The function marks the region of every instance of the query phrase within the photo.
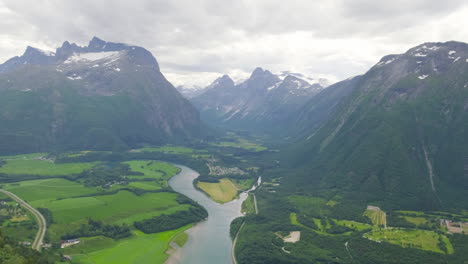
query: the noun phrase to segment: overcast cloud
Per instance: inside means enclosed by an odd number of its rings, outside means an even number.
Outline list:
[[[413,46],[426,42],[446,41],[453,40],[468,42],[468,3],[464,0],[314,0],[242,0],[232,1],[210,0],[64,0],[0,0],[0,62],[23,53],[27,45],[53,50],[65,40],[85,46],[94,35],[108,41],[129,43],[145,47],[153,53],[159,62],[163,73],[175,85],[206,85],[220,75],[226,73],[238,80],[248,77],[251,71],[258,66],[277,72],[287,70],[303,73],[312,77],[327,77],[333,80],[341,80],[364,72],[385,55],[404,52]]]

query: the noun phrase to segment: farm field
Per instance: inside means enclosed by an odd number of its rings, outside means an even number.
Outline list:
[[[413,229],[400,229],[391,228],[387,229],[376,229],[363,235],[370,240],[377,241],[383,241],[394,244],[404,247],[408,247],[431,251],[445,254],[446,253],[450,254],[454,253],[453,247],[449,239],[444,235],[440,235],[432,231]],[[446,251],[439,246],[439,239],[445,245]]]
[[[179,172],[179,168],[176,167],[168,163],[155,161],[143,160],[138,160],[134,161],[128,161],[123,163],[129,165],[131,170],[136,172],[140,172],[144,174],[140,176],[136,175],[129,176],[130,179],[154,179],[160,181],[158,182],[164,186],[167,186],[167,181],[173,176]]]
[[[177,194],[164,192],[158,193],[149,193],[139,196],[127,191],[119,191],[118,193],[110,195],[105,195],[89,197],[71,198],[53,201],[47,204],[41,205],[47,208],[53,213],[55,222],[59,224],[66,224],[70,223],[91,217],[96,220],[101,220],[106,223],[113,224],[121,224],[126,223],[128,224],[165,213],[172,213],[180,210],[184,210],[188,209],[189,205],[179,205],[176,200]]]
[[[363,215],[369,218],[374,225],[378,226],[382,226],[386,227],[387,223],[386,222],[386,213],[379,208],[377,207],[372,206],[368,206]]]
[[[11,174],[24,174],[33,175],[50,176],[67,175],[80,173],[85,170],[90,169],[96,165],[96,163],[65,163],[57,164],[53,162],[48,160],[32,159],[29,158],[25,159],[21,158],[19,159],[15,159],[7,160],[6,164],[0,167],[0,173]]]
[[[130,182],[127,186],[139,189],[148,190],[159,190],[162,188],[161,183],[153,181],[132,181],[134,182]]]
[[[249,150],[257,152],[267,150],[267,148],[258,144],[249,141],[244,139],[238,139],[238,141],[223,141],[215,143],[210,144],[218,147],[228,147],[239,148],[247,150]]]
[[[235,133],[231,132],[228,132],[227,135],[224,140],[222,140],[218,142],[214,142],[210,143],[210,145],[218,147],[226,147],[239,148],[251,151],[258,152],[263,151],[269,149],[266,147],[261,145],[241,137]]]
[[[79,183],[60,178],[53,178],[51,179],[45,179],[24,181],[15,183],[4,184],[3,188],[14,193],[23,199],[29,202],[34,206],[43,206],[47,201],[91,194],[101,191],[99,188],[91,187],[86,187]],[[44,201],[37,202],[37,201],[42,200]]]
[[[426,218],[422,217],[403,216],[400,217],[403,218],[408,222],[412,223],[418,226],[421,225],[428,223],[428,220]]]
[[[164,263],[168,256],[166,252],[169,248],[169,244],[175,236],[189,228],[192,225],[189,225],[178,229],[154,234],[145,234],[139,231],[135,231],[132,237],[118,241],[114,241],[100,237],[88,240],[82,245],[77,246],[75,249],[70,248],[63,252],[72,254],[73,259],[73,263],[80,264],[105,264],[110,263],[117,264],[140,263]]]
[[[155,147],[146,147],[138,149],[133,150],[133,151],[152,152],[162,152],[172,154],[186,154],[195,152],[195,149],[179,146],[165,145],[167,146]]]
[[[221,203],[225,203],[230,201],[234,199],[237,195],[238,190],[232,181],[228,179],[222,179],[217,183],[199,182],[197,183],[197,187],[204,191],[206,193],[215,201]]]

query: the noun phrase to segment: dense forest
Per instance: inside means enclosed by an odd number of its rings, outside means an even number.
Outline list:
[[[141,221],[135,222],[134,226],[145,233],[156,233],[176,229],[191,223],[195,223],[200,221],[208,217],[208,213],[204,208],[200,207],[191,207],[189,210],[179,211],[170,215],[165,215],[165,214],[149,219]]]
[[[120,239],[128,237],[132,235],[131,230],[129,226],[125,224],[121,226],[117,225],[104,224],[102,221],[98,221],[90,219],[89,218],[87,223],[82,225],[79,229],[73,231],[62,236],[63,240],[73,239],[81,237],[103,236],[115,239]]]

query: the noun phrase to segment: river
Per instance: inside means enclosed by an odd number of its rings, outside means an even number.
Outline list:
[[[177,165],[181,170],[178,174],[170,179],[169,184],[175,191],[183,194],[197,202],[207,210],[209,215],[207,220],[203,221],[186,231],[189,236],[187,243],[182,248],[178,248],[167,260],[166,264],[233,264],[231,253],[232,243],[229,233],[230,225],[233,219],[242,216],[241,209],[241,204],[247,197],[247,193],[241,193],[239,198],[233,201],[223,204],[218,204],[199,191],[193,186],[193,182],[199,175],[196,171],[184,166]]]

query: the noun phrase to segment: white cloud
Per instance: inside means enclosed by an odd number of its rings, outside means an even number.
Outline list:
[[[466,1],[458,0],[404,0],[386,1],[364,0],[323,0],[319,1],[301,0],[284,1],[280,0],[223,1],[209,0],[137,0],[133,1],[113,0],[85,0],[75,1],[53,0],[0,0],[0,61],[22,53],[27,45],[35,46],[45,49],[52,49],[58,46],[65,40],[85,45],[94,34],[106,40],[140,45],[152,51],[158,60],[164,74],[173,84],[198,85],[204,86],[224,73],[232,74],[234,79],[246,78],[255,67],[260,66],[274,71],[289,70],[306,74],[313,77],[322,76],[341,79],[364,72],[385,55],[404,52],[408,49],[423,42],[456,40],[468,42],[468,8]]]

